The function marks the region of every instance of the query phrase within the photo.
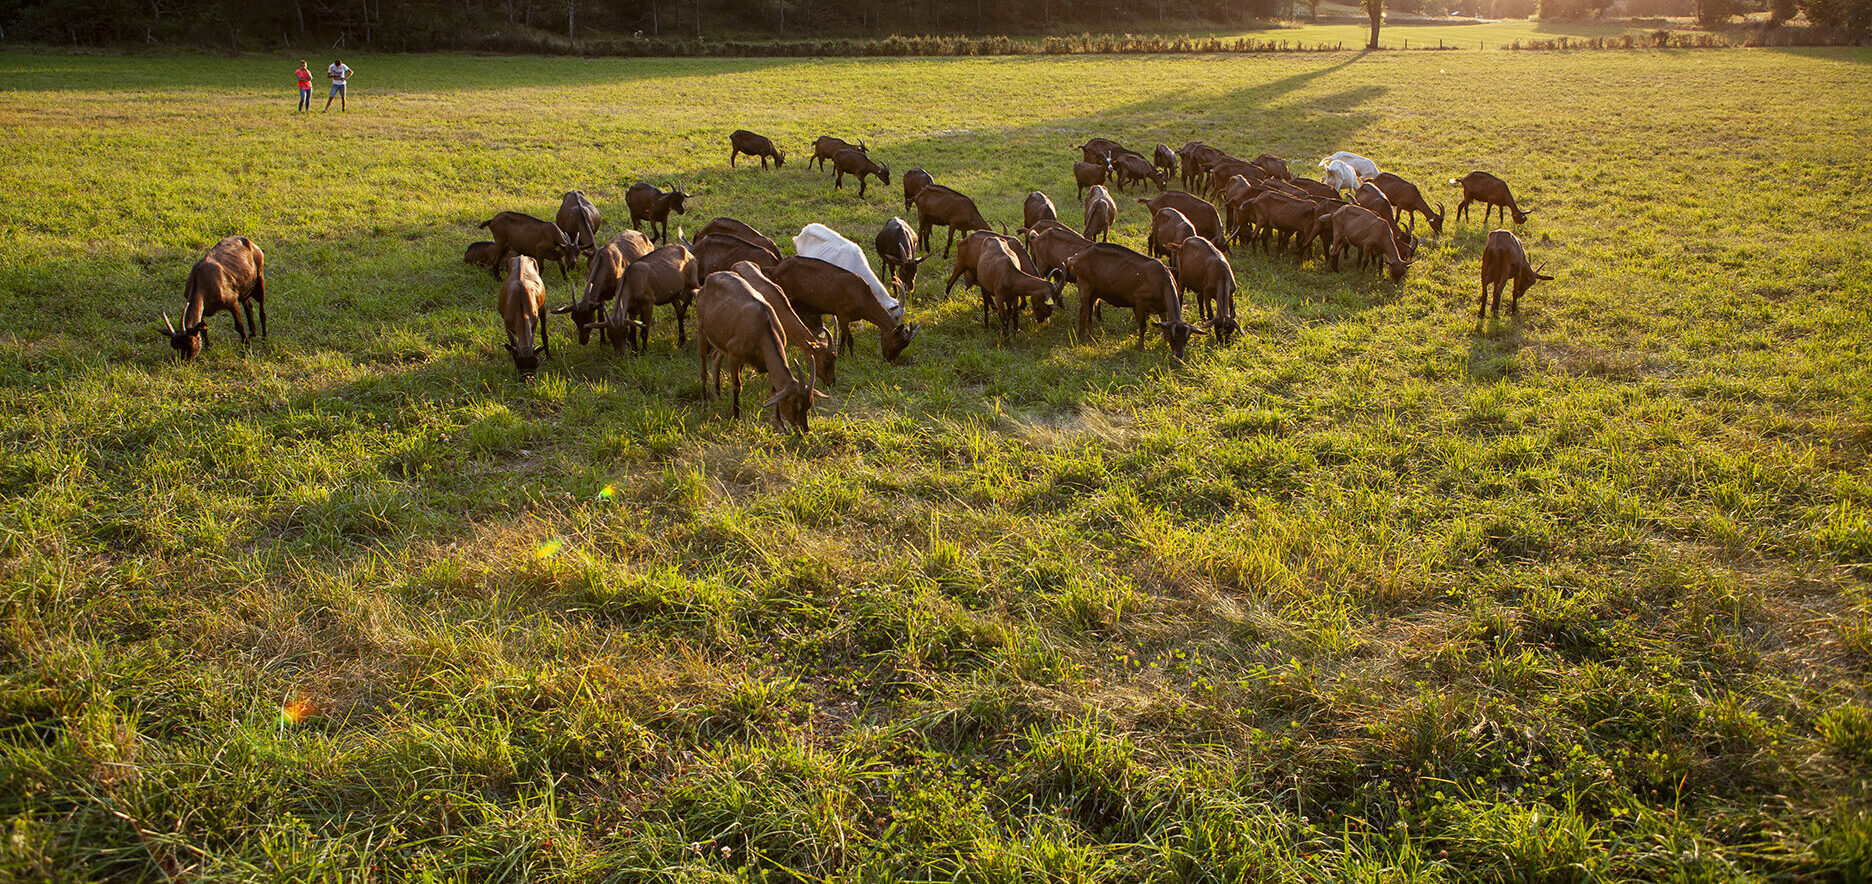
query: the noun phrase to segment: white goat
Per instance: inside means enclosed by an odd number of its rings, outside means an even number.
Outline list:
[[[1361,181],[1374,178],[1379,174],[1379,170],[1374,162],[1361,156],[1345,151],[1341,151],[1321,160],[1320,165],[1324,168],[1330,168],[1330,164],[1335,161],[1343,162],[1350,167]]]
[[[1323,176],[1323,182],[1337,191],[1356,191],[1360,183],[1359,178],[1351,165],[1339,160],[1334,160],[1325,166],[1326,171]]]

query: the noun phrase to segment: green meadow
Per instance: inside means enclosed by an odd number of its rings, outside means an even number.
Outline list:
[[[293,59],[0,54],[0,654],[0,878],[36,880],[1573,881],[1863,881],[1872,875],[1872,162],[1872,49],[738,61],[357,55],[348,112],[294,114]],[[974,293],[942,293],[949,261],[931,259],[907,308],[924,330],[894,366],[865,325],[805,436],[787,436],[704,397],[695,356],[662,310],[644,356],[579,345],[553,316],[553,357],[526,383],[504,354],[493,279],[459,259],[481,221],[506,208],[551,218],[563,191],[583,188],[619,231],[630,183],[680,183],[696,195],[671,229],[730,214],[782,241],[817,220],[865,244],[902,205],[897,177],[861,198],[804,165],[818,134],[863,138],[896,175],[919,165],[1012,228],[1034,188],[1078,219],[1070,166],[1086,136],[1282,155],[1301,173],[1340,148],[1367,155],[1454,209],[1453,177],[1493,170],[1534,213],[1518,235],[1554,280],[1478,328],[1479,213],[1427,241],[1404,281],[1236,250],[1242,335],[1229,347],[1197,338],[1183,364],[1111,306],[1090,341],[1074,340],[1070,315],[1005,338],[982,329]],[[159,329],[199,254],[231,232],[266,250],[270,339],[243,348],[217,315],[202,359],[177,363]],[[744,126],[783,144],[786,168],[727,167],[727,132]],[[1123,193],[1117,241],[1142,249],[1146,217]],[[547,269],[552,305],[575,290]]]

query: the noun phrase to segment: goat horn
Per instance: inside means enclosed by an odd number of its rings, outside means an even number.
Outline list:
[[[170,334],[173,335],[177,332],[171,319],[167,315],[166,311],[163,311],[163,315]]]

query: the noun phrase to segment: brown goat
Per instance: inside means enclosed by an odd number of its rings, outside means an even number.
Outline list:
[[[222,239],[192,266],[185,285],[185,303],[182,328],[178,330],[164,312],[166,334],[172,347],[182,359],[191,359],[200,354],[206,338],[206,318],[220,312],[228,312],[241,343],[247,343],[255,329],[262,338],[266,336],[264,253],[245,236],[229,236]],[[259,304],[259,324],[255,325],[254,306]],[[242,325],[242,311],[246,317],[246,325]]]
[[[1327,198],[1343,202],[1343,198],[1338,190],[1324,182],[1305,177],[1292,178],[1288,183],[1310,195]]]
[[[949,257],[956,233],[991,228],[970,198],[952,189],[932,183],[924,187],[916,196],[915,202],[919,217],[919,237],[924,251],[931,251],[930,235],[933,226],[942,225],[950,228],[943,256]]]
[[[805,384],[798,382],[784,354],[785,335],[774,307],[746,278],[726,270],[709,275],[696,296],[700,371],[705,395],[711,393],[710,370],[715,368],[713,390],[719,393],[720,371],[725,363],[732,380],[734,420],[740,417],[741,369],[753,364],[766,372],[772,394],[760,408],[775,407],[775,429],[785,429],[789,424],[801,432],[807,432],[808,416],[815,394],[814,379],[810,373]]]
[[[823,329],[823,317],[828,314],[837,317],[840,327],[838,339],[841,351],[850,349],[854,337],[851,326],[858,321],[869,321],[881,330],[881,352],[886,361],[895,361],[920,330],[920,326],[901,323],[880,302],[867,283],[855,274],[831,263],[807,257],[795,256],[782,260],[768,275],[783,288],[791,305],[808,327],[817,330]]]
[[[836,154],[841,150],[852,149],[862,153],[869,152],[862,139],[856,145],[832,136],[819,136],[813,144],[813,156],[809,161],[809,165],[816,164],[819,171],[823,171],[826,160],[833,160],[836,166]]]
[[[624,275],[629,264],[652,252],[655,247],[643,233],[625,229],[597,250],[588,269],[587,285],[581,298],[569,305],[552,310],[554,314],[569,314],[578,331],[580,345],[588,344],[591,328],[604,326],[592,324],[606,303],[621,291]],[[614,335],[622,336],[622,329],[612,330],[606,327],[600,332],[603,340],[614,340]]]
[[[913,208],[916,195],[925,187],[932,183],[933,179],[928,172],[919,167],[908,170],[902,177],[904,193],[904,209],[907,213]]]
[[[1329,269],[1338,270],[1339,257],[1348,246],[1356,246],[1365,254],[1382,256],[1393,282],[1401,281],[1411,262],[1400,256],[1391,220],[1358,206],[1346,204],[1331,214],[1333,245]]]
[[[977,264],[976,275],[983,290],[985,300],[992,299],[998,308],[1003,334],[1018,332],[1019,313],[1024,302],[1032,301],[1036,321],[1045,321],[1052,313],[1051,303],[1058,300],[1065,282],[1064,277],[1056,271],[1050,279],[1042,279],[1024,272],[1008,241],[1004,239],[984,239],[985,246]]]
[[[498,309],[502,316],[507,336],[506,349],[512,356],[517,370],[523,377],[537,371],[540,355],[551,355],[544,320],[545,287],[538,271],[538,263],[529,256],[519,255],[510,259],[509,270],[499,289]],[[540,342],[535,346],[534,339],[536,332]]]
[[[1293,178],[1284,159],[1270,154],[1263,153],[1254,158],[1250,163],[1267,171],[1270,177],[1285,181]]]
[[[913,291],[916,273],[921,264],[929,256],[917,257],[919,239],[915,230],[901,218],[892,217],[875,237],[874,244],[887,279],[895,281],[904,299]]]
[[[603,226],[602,215],[581,191],[573,190],[563,195],[561,205],[556,216],[556,224],[571,240],[580,253],[590,256],[596,249],[596,231]]]
[[[765,269],[748,262],[737,262],[731,270],[746,279],[772,306],[784,332],[787,342],[800,349],[812,365],[814,374],[820,382],[831,384],[836,382],[837,348],[829,336],[823,332],[815,333],[804,324],[792,307],[782,288],[768,276]]]
[[[700,275],[705,278],[712,273],[733,268],[734,263],[746,261],[762,268],[769,268],[778,263],[779,258],[760,244],[728,233],[712,233],[695,239],[692,249],[698,261]]]
[[[1084,210],[1084,225],[1083,234],[1087,239],[1108,241],[1110,230],[1115,221],[1117,214],[1116,203],[1103,186],[1094,186],[1086,199]]]
[[[626,268],[620,292],[603,324],[607,329],[615,350],[621,352],[627,343],[637,353],[648,348],[655,305],[673,305],[677,316],[679,334],[677,347],[686,344],[686,314],[701,281],[699,263],[690,249],[680,244],[670,244],[659,248],[632,263]]]
[[[1442,203],[1434,212],[1416,186],[1401,177],[1389,172],[1381,172],[1370,182],[1382,191],[1394,208],[1394,222],[1403,223],[1405,213],[1410,213],[1412,230],[1416,216],[1419,212],[1427,219],[1433,234],[1440,234],[1445,215]]]
[[[1118,245],[1101,242],[1068,260],[1068,269],[1080,291],[1077,332],[1080,341],[1090,340],[1094,310],[1100,301],[1132,309],[1135,315],[1139,349],[1143,349],[1146,324],[1155,316],[1163,318],[1154,323],[1162,330],[1175,358],[1184,359],[1189,336],[1208,333],[1185,322],[1181,315],[1181,303],[1175,280],[1169,270],[1157,260]]]
[[[1112,166],[1115,172],[1115,185],[1122,191],[1127,184],[1140,182],[1148,180],[1158,185],[1160,190],[1167,187],[1168,176],[1160,170],[1151,165],[1150,161],[1138,154],[1121,154],[1112,156]]]
[[[1193,236],[1169,248],[1176,257],[1174,273],[1181,291],[1194,293],[1198,299],[1199,317],[1216,336],[1220,343],[1227,344],[1240,329],[1236,314],[1234,295],[1237,289],[1237,282],[1227,258],[1205,237]]]
[[[1451,179],[1449,183],[1462,187],[1463,197],[1456,210],[1456,218],[1459,222],[1466,214],[1468,206],[1473,202],[1480,202],[1485,205],[1484,224],[1488,224],[1490,212],[1499,208],[1506,218],[1506,213],[1512,210],[1514,223],[1518,225],[1524,223],[1532,210],[1520,210],[1505,181],[1491,174],[1480,170],[1469,173],[1461,179]]]
[[[1091,241],[1065,225],[1056,223],[1046,223],[1029,231],[1028,246],[1037,268],[1043,274],[1066,270],[1068,260],[1094,245]],[[1067,280],[1072,282],[1071,275],[1067,272]]]
[[[992,248],[992,243],[1004,242],[1011,253],[1015,254],[1023,272],[1037,277],[1041,274],[1021,242],[1009,236],[988,230],[973,231],[962,239],[956,250],[955,263],[945,285],[945,294],[949,293],[958,279],[964,280],[965,287],[980,286],[978,270],[981,258]],[[988,321],[988,314],[992,307],[988,292],[983,288],[983,323],[986,328]]]
[[[1204,237],[1226,252],[1225,229],[1220,215],[1214,205],[1198,196],[1184,191],[1168,190],[1148,200],[1142,199],[1137,200],[1149,209],[1153,216],[1162,208],[1174,208],[1181,212],[1195,230],[1196,234]]]
[[[1218,159],[1227,156],[1221,150],[1198,142],[1189,142],[1176,151],[1181,167],[1182,181],[1186,190],[1192,187],[1204,176],[1208,174],[1209,166]]]
[[[1196,235],[1196,229],[1181,212],[1173,208],[1165,207],[1154,212],[1150,229],[1147,239],[1147,253],[1155,257],[1169,258],[1171,252],[1166,246],[1170,244],[1180,244],[1184,239]]]
[[[860,197],[864,196],[868,177],[875,176],[887,187],[890,183],[890,170],[888,164],[881,164],[871,160],[865,152],[855,148],[845,148],[834,154],[833,159],[835,174],[835,188],[842,189],[842,180],[845,175],[855,175],[860,183]]]
[[[504,211],[477,226],[490,230],[497,248],[496,269],[490,270],[497,279],[500,275],[500,270],[508,268],[507,257],[517,254],[531,257],[543,264],[549,261],[558,262],[564,278],[569,278],[569,272],[575,266],[579,251],[570,238],[556,225],[520,212]]]
[[[1152,165],[1163,171],[1166,176],[1174,176],[1178,174],[1177,154],[1166,145],[1159,142],[1155,147],[1152,158]]]
[[[1518,238],[1507,229],[1498,229],[1489,233],[1482,256],[1481,285],[1482,295],[1478,310],[1478,327],[1482,324],[1491,305],[1490,286],[1494,285],[1492,308],[1494,315],[1499,316],[1499,301],[1504,285],[1512,282],[1510,315],[1518,315],[1518,299],[1525,291],[1538,281],[1551,281],[1554,277],[1539,273],[1531,264]]]
[[[1122,145],[1115,141],[1108,139],[1095,137],[1074,148],[1081,151],[1084,161],[1090,163],[1105,163],[1114,150],[1121,151],[1125,150]]]
[[[785,154],[775,146],[770,139],[747,130],[736,130],[730,134],[731,150],[731,167],[735,166],[738,155],[744,154],[760,158],[762,168],[766,169],[769,156],[773,159],[775,169],[784,167]]]
[[[706,236],[717,233],[725,233],[761,246],[771,253],[776,262],[783,255],[775,242],[756,229],[737,219],[725,216],[712,219],[694,234],[697,241]]]
[[[685,214],[685,201],[691,194],[685,193],[679,186],[665,192],[650,184],[641,182],[630,187],[626,193],[626,202],[629,208],[633,229],[639,229],[639,224],[647,220],[650,224],[650,234],[653,241],[667,243],[668,237],[667,221],[670,213]]]
[[[497,260],[499,252],[498,246],[493,241],[477,241],[469,245],[464,253],[464,262],[470,265],[497,272],[499,266]]]
[[[1073,165],[1073,173],[1078,189],[1078,197],[1084,199],[1087,189],[1096,186],[1105,184],[1112,170],[1108,160],[1098,162],[1078,162]]]
[[[1244,226],[1253,225],[1255,229],[1251,236],[1251,241],[1258,242],[1274,251],[1285,250],[1290,236],[1298,236],[1296,250],[1303,260],[1308,246],[1319,235],[1320,226],[1318,218],[1320,214],[1313,201],[1279,192],[1269,191],[1254,197],[1247,203]],[[1272,245],[1268,242],[1278,232],[1278,245]]]
[[[1055,205],[1045,193],[1038,191],[1033,191],[1028,194],[1023,204],[1023,227],[1031,228],[1041,220],[1058,220],[1058,215]]]

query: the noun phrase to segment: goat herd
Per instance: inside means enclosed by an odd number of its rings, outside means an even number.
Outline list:
[[[1247,161],[1194,141],[1175,151],[1160,143],[1150,159],[1107,138],[1082,143],[1073,171],[1084,206],[1082,232],[1059,221],[1052,199],[1038,190],[1027,195],[1017,236],[994,232],[970,197],[937,183],[920,167],[902,175],[905,211],[917,210],[917,229],[893,216],[874,239],[888,286],[874,274],[861,247],[820,223],[808,224],[794,240],[796,255],[784,258],[776,243],[740,220],[719,216],[703,226],[691,241],[669,242],[668,216],[684,213],[688,192],[638,183],[625,193],[633,227],[599,245],[602,215],[580,190],[565,193],[554,222],[507,210],[480,224],[494,239],[469,245],[464,259],[501,279],[497,301],[514,364],[524,376],[549,352],[542,263],[555,262],[565,279],[586,258],[583,296],[550,312],[570,316],[583,345],[595,330],[617,350],[647,348],[656,305],[674,308],[678,347],[687,344],[687,310],[694,305],[703,390],[718,393],[724,361],[733,384],[733,416],[739,418],[742,368],[752,366],[768,375],[774,425],[805,431],[819,382],[834,383],[836,356],[853,349],[853,322],[879,326],[883,358],[894,361],[919,331],[902,314],[937,225],[948,228],[943,256],[956,255],[945,293],[960,279],[981,291],[984,328],[996,312],[1003,335],[1018,332],[1019,314],[1030,307],[1039,322],[1066,305],[1062,290],[1069,281],[1078,287],[1077,336],[1088,339],[1101,302],[1133,310],[1140,348],[1149,323],[1161,330],[1175,358],[1183,359],[1190,336],[1213,333],[1225,345],[1239,330],[1234,304],[1236,281],[1227,256],[1232,243],[1278,253],[1291,247],[1302,261],[1316,239],[1333,271],[1347,248],[1357,249],[1361,265],[1382,262],[1395,282],[1414,261],[1418,214],[1440,235],[1445,217],[1410,182],[1353,153],[1339,152],[1321,161],[1323,181],[1293,176],[1282,158],[1264,154]],[[190,270],[181,330],[164,315],[171,344],[185,360],[200,353],[208,315],[228,311],[241,341],[266,332],[263,252],[244,236],[228,236]],[[1552,279],[1534,269],[1513,232],[1492,230],[1482,253],[1480,324],[1512,282],[1511,314],[1534,281]],[[891,185],[890,165],[872,160],[865,145],[827,136],[815,140],[809,164],[832,162],[835,188],[854,176],[862,198],[869,177]],[[1119,189],[1150,181],[1161,192],[1141,202],[1151,213],[1146,255],[1108,241],[1119,209],[1105,183]],[[1450,183],[1463,189],[1457,219],[1476,201],[1521,225],[1527,217],[1501,178],[1476,170]],[[743,154],[783,168],[787,156],[765,137],[741,129],[731,134],[730,166]],[[1183,320],[1181,295],[1195,294],[1201,325]],[[806,356],[801,369],[785,357],[789,343]],[[828,314],[839,321],[836,343],[825,329]],[[1177,174],[1186,190],[1166,189]]]

